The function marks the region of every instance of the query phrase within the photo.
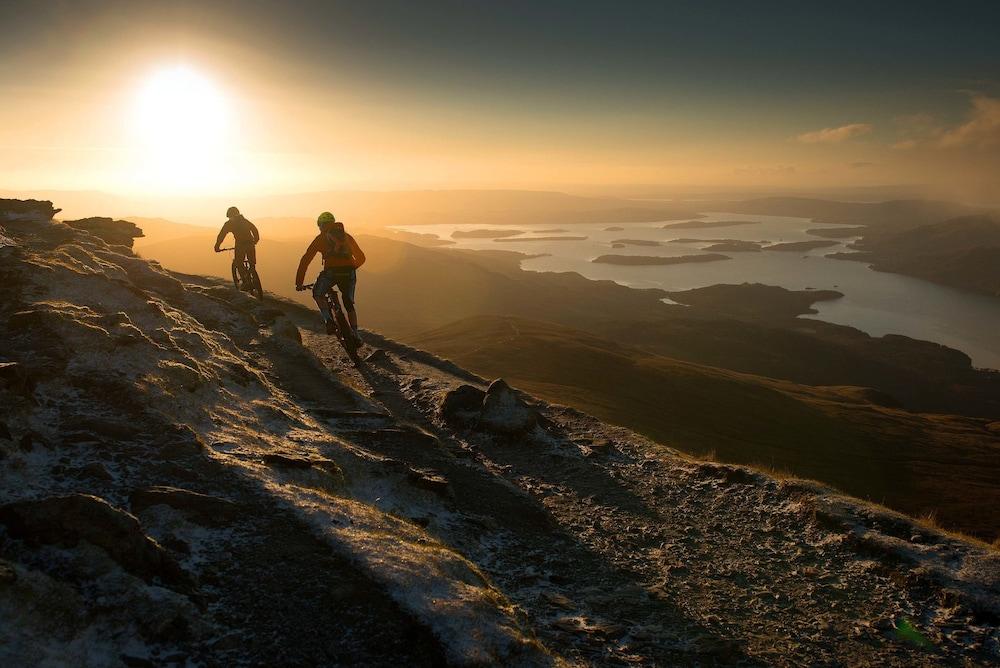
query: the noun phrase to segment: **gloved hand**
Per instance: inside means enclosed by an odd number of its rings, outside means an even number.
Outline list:
[[[222,252],[220,248],[219,247],[215,247],[214,250],[217,254],[218,253]]]
[[[303,291],[306,289],[303,287],[304,286],[300,284],[295,286],[295,290],[298,291]]]

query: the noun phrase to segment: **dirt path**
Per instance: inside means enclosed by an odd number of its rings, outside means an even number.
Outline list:
[[[860,534],[816,499],[828,491],[795,481],[780,482],[741,468],[691,462],[624,429],[613,428],[567,408],[545,407],[549,433],[519,442],[503,442],[476,433],[456,433],[440,421],[437,411],[441,394],[475,377],[455,377],[450,364],[371,335],[371,342],[389,354],[382,361],[353,368],[327,337],[306,334],[307,345],[397,418],[434,437],[427,443],[400,442],[378,446],[414,465],[434,468],[449,480],[458,512],[490,517],[489,541],[469,522],[431,523],[428,529],[481,566],[526,613],[542,643],[568,658],[611,665],[683,663],[797,665],[938,665],[951,662],[988,666],[1000,656],[996,618],[935,579],[931,562],[952,549],[951,559],[960,560],[965,553],[942,537],[907,526],[902,541],[917,551],[909,557],[889,544],[897,518],[873,508],[868,534]],[[516,489],[516,502],[505,507],[494,500],[501,481]],[[523,519],[549,514],[549,526]]]

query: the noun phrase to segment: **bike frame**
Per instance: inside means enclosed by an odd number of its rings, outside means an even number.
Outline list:
[[[353,361],[357,361],[357,348],[352,337],[345,336],[345,332],[349,329],[349,325],[341,305],[340,295],[335,286],[331,286],[324,296],[331,308],[337,327],[337,338]],[[316,283],[313,283],[301,286],[304,289],[312,289]]]
[[[259,289],[258,299],[263,299],[263,291],[261,286],[259,277],[254,266],[245,258],[239,264],[234,256],[232,263],[232,270],[234,283],[238,289],[249,281],[249,287],[251,292],[255,292]],[[235,247],[229,247],[225,248],[219,248],[220,252],[227,251],[236,251]],[[241,267],[243,271],[240,271]]]

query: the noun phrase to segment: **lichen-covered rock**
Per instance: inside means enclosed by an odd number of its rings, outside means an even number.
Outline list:
[[[531,431],[538,423],[539,416],[536,410],[530,406],[513,390],[501,378],[492,382],[485,394],[477,425],[481,429],[496,433],[510,435],[521,434]]]
[[[33,543],[62,545],[72,547],[82,540],[101,548],[127,571],[148,580],[157,577],[168,583],[181,583],[185,579],[183,573],[164,549],[143,532],[137,518],[98,497],[84,494],[19,501],[0,506],[0,523],[5,525],[9,535]]]

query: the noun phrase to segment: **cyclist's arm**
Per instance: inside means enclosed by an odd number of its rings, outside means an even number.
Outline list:
[[[366,262],[366,256],[360,248],[353,236],[349,236],[349,241],[354,259],[354,265],[356,269],[360,267]]]
[[[218,235],[214,248],[215,252],[219,252],[222,244],[230,229],[228,220],[223,226]]]
[[[310,245],[301,259],[297,270],[295,283],[297,288],[302,286],[304,282],[306,270],[313,259],[320,249],[321,242],[321,238],[317,237]]]
[[[260,238],[259,232],[256,226],[252,222],[248,221],[250,229],[255,244],[259,242]]]

